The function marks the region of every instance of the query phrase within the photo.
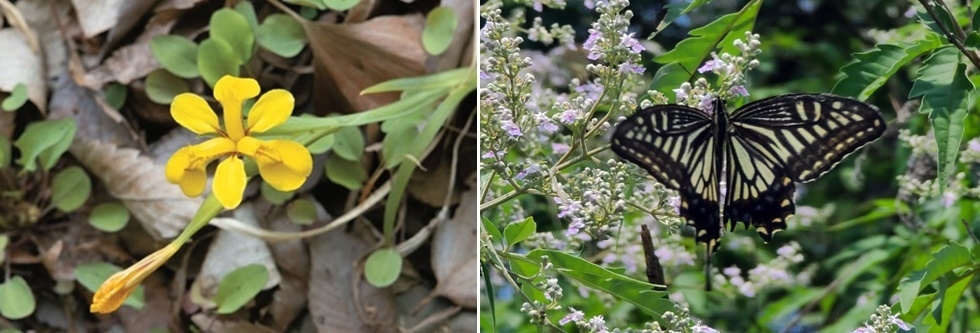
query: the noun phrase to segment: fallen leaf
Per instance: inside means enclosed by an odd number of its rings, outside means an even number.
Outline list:
[[[153,56],[151,51],[149,41],[134,43],[123,47],[114,52],[111,57],[107,59],[99,66],[90,71],[86,72],[84,76],[84,85],[89,88],[98,89],[107,83],[112,81],[116,81],[122,84],[128,84],[133,81],[144,77],[151,72],[161,67],[159,63]]]
[[[8,92],[12,91],[18,84],[23,83],[27,88],[29,100],[43,112],[47,111],[47,89],[41,55],[32,51],[23,35],[15,29],[9,28],[0,30],[0,50],[3,50],[3,55],[0,59],[0,90]]]
[[[310,267],[310,257],[305,244],[302,240],[294,240],[290,241],[274,242],[268,245],[283,278],[278,288],[272,295],[273,300],[266,310],[271,319],[269,325],[278,332],[286,332],[297,316],[305,311],[307,304],[308,282]],[[301,226],[292,222],[285,214],[285,209],[278,208],[263,200],[256,200],[254,204],[256,212],[270,212],[263,216],[259,216],[260,225],[269,230],[283,232],[298,232],[302,230]],[[318,221],[330,220],[324,210],[323,215]],[[317,210],[323,210],[319,206]]]
[[[75,23],[76,17],[71,12],[71,6],[65,6],[62,0],[37,0],[35,1],[18,1],[16,5],[27,23],[37,34],[40,45],[44,55],[44,72],[49,79],[62,75],[62,71],[68,57],[68,53],[65,38],[73,38],[82,33]]]
[[[336,231],[314,237],[309,240],[309,251],[311,255],[311,272],[309,282],[309,311],[319,332],[388,332],[397,331],[394,299],[389,290],[376,288],[368,284],[355,269],[355,264],[373,250],[375,241],[367,227],[355,221],[350,233]]]
[[[79,22],[86,38],[90,38],[108,30],[117,24],[120,12],[120,8],[127,0],[72,0]]]
[[[478,306],[477,292],[478,288],[477,234],[477,190],[475,186],[469,190],[462,193],[459,204],[452,219],[439,225],[433,236],[431,261],[433,270],[438,282],[433,293],[444,297],[465,308],[474,309]]]
[[[168,287],[169,281],[165,278],[166,274],[158,271],[152,274],[140,284],[144,287],[144,305],[139,311],[129,306],[123,306],[117,311],[117,315],[120,317],[124,332],[150,332],[154,329],[164,329],[165,332],[174,320],[172,316],[175,301]]]

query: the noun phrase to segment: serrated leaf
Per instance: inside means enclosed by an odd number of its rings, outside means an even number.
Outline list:
[[[25,104],[28,99],[28,93],[27,86],[23,83],[17,83],[14,87],[7,98],[5,98],[0,106],[4,111],[14,111],[18,109]]]
[[[258,28],[257,35],[258,43],[264,48],[278,55],[286,58],[290,58],[295,56],[301,52],[307,43],[305,33],[301,25],[293,18],[285,14],[276,13],[268,16]]]
[[[333,152],[343,158],[352,161],[360,161],[365,146],[363,135],[358,127],[348,126],[340,129],[335,135],[335,140],[333,146]]]
[[[357,190],[363,187],[363,183],[367,180],[367,172],[359,161],[352,161],[341,157],[337,154],[331,154],[327,159],[325,166],[325,172],[328,179],[332,182],[351,190]]]
[[[386,287],[395,282],[400,274],[402,267],[402,259],[398,252],[392,248],[382,248],[369,255],[365,263],[364,272],[366,280],[372,285],[376,287]]]
[[[43,170],[50,170],[72,143],[76,129],[75,121],[69,117],[56,120],[45,120],[30,123],[24,132],[13,145],[19,149],[21,154],[17,162],[27,171],[35,171],[39,161]]]
[[[214,87],[214,85],[222,76],[226,75],[239,76],[239,66],[235,52],[229,44],[223,41],[214,39],[203,40],[198,48],[197,59],[198,67],[201,76],[210,87]]]
[[[165,70],[160,69],[149,73],[146,78],[145,87],[148,98],[152,101],[159,104],[168,105],[172,102],[173,98],[182,93],[189,92],[190,89],[185,81]]]
[[[532,216],[529,216],[522,221],[509,224],[504,228],[504,237],[507,242],[507,247],[512,246],[522,241],[532,234],[536,231],[536,225]]]
[[[951,243],[931,254],[933,259],[929,261],[923,269],[912,272],[905,278],[901,282],[898,288],[903,314],[909,311],[916,297],[921,290],[940,277],[955,268],[960,267],[970,262],[970,252],[964,247],[956,243]]]
[[[227,8],[222,8],[212,14],[209,24],[210,32],[210,39],[219,40],[223,41],[229,45],[234,55],[238,65],[245,64],[252,56],[255,38],[251,27],[245,16],[235,10]],[[225,59],[226,62],[231,59]]]
[[[90,214],[89,223],[96,229],[107,232],[115,232],[121,230],[128,222],[130,216],[128,210],[122,204],[113,202],[114,203],[103,203],[95,206]]]
[[[197,61],[198,57],[198,45],[191,40],[185,37],[176,35],[155,36],[151,41],[150,45],[152,53],[157,60],[166,70],[179,77],[187,79],[195,78],[199,76]]]
[[[738,50],[733,45],[734,40],[745,38],[745,32],[752,30],[761,4],[760,0],[753,0],[748,3],[738,12],[722,16],[716,20],[704,26],[690,31],[690,36],[677,44],[674,49],[654,58],[655,62],[663,64],[677,63],[684,69],[693,74],[704,60],[710,57],[711,52],[720,47],[720,53],[738,54]]]
[[[74,274],[77,281],[85,288],[91,292],[95,292],[110,276],[122,270],[120,267],[104,262],[90,262],[76,266]],[[131,294],[127,298],[122,304],[128,305],[138,310],[143,308],[144,304],[144,286],[138,286],[136,290]]]
[[[434,55],[439,55],[446,51],[452,42],[458,22],[458,19],[455,12],[452,8],[445,6],[439,6],[430,11],[427,15],[425,25],[422,32],[422,44],[427,53]]]
[[[900,69],[916,58],[933,50],[941,45],[939,38],[936,34],[928,34],[927,38],[912,42],[894,44],[878,44],[876,48],[866,52],[853,54],[854,60],[850,63],[841,68],[841,73],[845,75],[836,83],[831,93],[839,95],[855,97],[860,100],[865,100],[879,88],[883,85]]]
[[[1,285],[0,283],[0,313],[4,318],[13,320],[25,318],[33,313],[36,307],[36,300],[30,287],[24,279],[20,276],[14,276]]]
[[[52,193],[51,198],[51,205],[64,212],[70,212],[79,208],[89,197],[91,190],[91,180],[88,175],[81,167],[75,166],[71,166],[59,172],[54,178],[52,182],[51,189]]]
[[[267,268],[262,264],[250,264],[236,269],[228,273],[222,280],[214,297],[214,301],[217,306],[216,312],[219,314],[227,314],[235,312],[258,294],[265,285],[269,278],[269,274]]]

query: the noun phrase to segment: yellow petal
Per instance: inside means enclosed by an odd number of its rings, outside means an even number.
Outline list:
[[[174,98],[170,108],[172,116],[178,124],[199,135],[218,132],[220,128],[217,116],[204,99],[199,96],[189,93],[183,93]]]
[[[225,209],[232,209],[236,207],[241,203],[247,180],[243,161],[237,156],[232,156],[219,163],[215,175],[212,190],[218,200]]]
[[[174,153],[168,161],[165,168],[165,174],[168,181],[180,185],[182,192],[189,197],[196,197],[204,191],[207,179],[206,168],[211,161],[234,152],[236,146],[235,142],[223,137],[216,137],[194,146],[183,147]]]
[[[272,140],[263,143],[256,158],[260,174],[265,181],[278,190],[283,191],[291,191],[300,187],[306,180],[312,170],[312,158],[306,147],[290,140]]]
[[[167,246],[156,251],[125,270],[115,273],[106,280],[95,293],[90,309],[91,313],[110,313],[118,309],[126,299],[140,284],[144,279],[157,269],[164,263],[176,252],[179,246],[172,243]]]
[[[290,92],[282,89],[274,89],[262,95],[259,99],[253,106],[249,114],[247,126],[248,133],[258,133],[263,132],[279,125],[286,121],[291,114],[294,107],[294,97]]]
[[[247,99],[257,96],[260,90],[258,83],[254,79],[246,78],[239,78],[226,75],[221,78],[215,85],[214,90],[214,96],[221,104],[223,109],[225,130],[229,138],[236,141],[245,135],[242,117],[242,102]]]

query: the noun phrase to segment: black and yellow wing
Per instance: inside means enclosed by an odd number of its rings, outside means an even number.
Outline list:
[[[886,129],[885,122],[875,106],[850,98],[820,94],[790,94],[764,99],[746,105],[731,114],[726,131],[728,142],[725,152],[727,168],[727,187],[724,211],[726,225],[733,229],[737,221],[754,226],[765,241],[771,241],[773,233],[785,229],[785,220],[796,211],[793,196],[795,189],[794,182],[807,182],[816,179],[830,170],[849,154],[880,137]]]
[[[680,200],[679,214],[688,224],[696,227],[697,241],[706,243],[709,255],[716,249],[721,234],[720,195],[721,159],[719,159],[723,142],[715,120],[703,111],[682,105],[659,105],[640,110],[619,124],[612,137],[612,150],[622,157],[642,167],[659,182],[670,188],[679,192]]]

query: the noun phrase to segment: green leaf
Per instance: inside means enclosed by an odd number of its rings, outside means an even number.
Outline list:
[[[481,217],[481,220],[485,229],[488,233],[490,237],[492,242],[500,244],[503,244],[503,240],[504,240],[503,236],[497,227],[489,219],[485,217]]]
[[[685,2],[675,2],[666,4],[662,10],[667,10],[667,13],[662,21],[658,25],[655,31],[661,31],[672,23],[678,18],[709,2],[709,0],[696,0],[689,3]]]
[[[349,9],[353,7],[358,4],[360,0],[321,0],[326,7],[336,11],[344,11]]]
[[[726,15],[704,26],[690,31],[691,37],[685,39],[680,42],[670,51],[654,58],[655,62],[663,64],[677,63],[684,69],[692,74],[688,74],[688,79],[705,59],[709,58],[712,51],[720,46],[720,53],[738,54],[738,50],[733,45],[734,39],[745,39],[745,32],[752,30],[762,1],[758,0],[752,0],[738,12]]]
[[[920,21],[928,27],[933,32],[940,35],[944,34],[943,29],[940,25],[948,31],[953,31],[953,19],[949,12],[942,6],[932,6],[933,10],[940,21],[939,25],[921,4],[917,3],[913,6],[916,10],[916,14]]]
[[[130,217],[129,212],[124,205],[114,202],[112,203],[105,203],[95,206],[90,214],[90,218],[89,223],[95,228],[107,232],[115,232],[120,230],[125,227]]]
[[[245,18],[249,25],[251,31],[257,31],[259,25],[257,16],[253,5],[248,1],[242,1],[235,4],[234,10],[240,14]]]
[[[280,191],[276,189],[263,180],[261,184],[260,192],[263,197],[264,198],[271,203],[276,204],[283,204],[294,196],[295,191],[287,191],[289,192]]]
[[[370,284],[376,287],[386,287],[395,282],[400,274],[402,267],[402,259],[398,252],[392,248],[382,248],[370,254],[365,263],[365,278]]]
[[[89,197],[91,190],[91,181],[89,177],[81,167],[75,166],[70,166],[59,172],[54,178],[52,182],[51,189],[52,193],[51,198],[51,205],[64,212],[70,212],[79,208]]]
[[[928,332],[933,333],[947,332],[950,324],[953,318],[953,312],[963,295],[967,287],[969,286],[976,274],[969,273],[965,276],[954,280],[952,286],[943,281],[937,297],[938,302],[933,302],[933,312],[931,316],[926,317],[923,321],[924,324],[934,324],[929,328]]]
[[[112,275],[122,270],[120,267],[104,262],[91,262],[78,265],[75,268],[75,277],[78,282],[89,291],[94,292]],[[123,304],[128,305],[138,310],[143,308],[144,304],[144,286],[139,286],[134,292],[127,297]]]
[[[507,247],[512,246],[522,241],[531,235],[536,231],[536,225],[533,219],[533,216],[529,216],[522,221],[509,224],[504,228],[504,237],[507,241]]]
[[[468,68],[460,68],[449,70],[424,76],[393,79],[376,84],[363,90],[362,94],[376,93],[398,91],[421,90],[433,90],[439,88],[451,88],[466,80],[468,75],[471,75],[472,70]]]
[[[823,290],[814,288],[797,287],[790,290],[787,296],[779,298],[777,301],[768,303],[758,314],[756,322],[765,323],[772,323],[779,319],[784,318],[802,309],[806,304],[818,299],[823,294]]]
[[[36,302],[32,290],[25,280],[20,276],[14,276],[1,285],[0,283],[0,313],[4,318],[13,320],[25,318],[33,313],[36,307]]]
[[[439,55],[446,51],[451,44],[458,24],[458,19],[455,12],[452,8],[445,6],[439,6],[430,11],[427,15],[425,27],[422,32],[422,44],[424,49],[431,55]]]
[[[28,99],[28,95],[27,86],[23,83],[17,83],[7,98],[5,98],[0,106],[4,111],[14,111],[18,109],[25,104]]]
[[[299,5],[304,7],[302,8],[314,8],[322,10],[327,8],[327,7],[323,0],[284,0],[284,2]]]
[[[972,99],[973,85],[965,75],[966,65],[960,61],[960,53],[954,46],[947,46],[937,50],[934,54],[925,60],[921,68],[910,92],[909,98],[923,96],[919,111],[923,113],[928,113],[932,123],[938,149],[938,172],[937,181],[940,187],[940,192],[945,191],[949,179],[955,168],[955,163],[965,128],[963,122],[968,113],[967,107],[968,101]]]
[[[216,312],[219,314],[227,314],[235,312],[258,294],[268,281],[269,277],[267,268],[261,264],[250,264],[238,268],[228,273],[222,280],[214,297],[214,301],[217,306]]]
[[[12,146],[9,140],[4,136],[0,134],[0,169],[8,168],[11,162],[13,153]]]
[[[363,135],[359,128],[351,126],[352,127],[342,127],[335,135],[335,140],[333,146],[334,153],[345,159],[352,161],[360,161],[365,145]]]
[[[831,93],[846,96],[851,96],[864,101],[879,88],[900,69],[916,58],[933,50],[941,45],[939,38],[936,34],[928,34],[925,39],[912,42],[903,42],[896,45],[890,44],[878,44],[876,48],[866,52],[853,54],[854,60],[847,65],[841,68],[841,72],[844,76],[836,83]]]
[[[295,56],[301,52],[307,43],[305,33],[301,25],[294,19],[288,15],[276,13],[268,16],[262,24],[258,27],[257,38],[259,45],[268,50],[278,55],[286,58],[290,58]]]
[[[293,222],[300,225],[310,225],[316,220],[317,214],[317,209],[315,203],[308,199],[301,198],[291,202],[287,208],[287,217]]]
[[[199,76],[197,61],[198,61],[198,45],[191,40],[185,37],[177,35],[161,35],[153,38],[150,43],[151,51],[154,56],[166,70],[179,77],[187,79],[195,78]]]
[[[352,161],[341,157],[337,154],[332,154],[327,157],[325,165],[325,170],[327,178],[332,182],[341,185],[350,190],[357,190],[363,187],[363,184],[366,180],[368,176],[366,171],[359,161]]]
[[[632,304],[645,313],[660,319],[665,311],[675,311],[674,303],[665,297],[669,294],[665,291],[653,291],[655,285],[614,272],[590,262],[582,258],[558,251],[537,249],[527,254],[526,258],[540,263],[541,256],[547,256],[552,264],[559,273],[588,287],[608,294]]]
[[[933,259],[929,261],[924,269],[918,270],[911,273],[905,278],[901,282],[898,288],[903,313],[908,312],[911,307],[913,302],[920,291],[940,277],[958,267],[968,264],[970,261],[970,253],[968,249],[956,243],[950,243],[932,254]]]
[[[228,44],[233,52],[238,65],[245,64],[252,56],[255,39],[251,26],[245,16],[235,10],[227,8],[222,8],[212,14],[209,25],[210,29],[210,39],[221,40]]]
[[[647,90],[655,90],[661,92],[669,100],[676,101],[676,93],[672,90],[679,88],[682,83],[686,82],[691,78],[691,74],[683,68],[677,63],[670,63],[660,68],[655,74]]]
[[[227,43],[223,41],[214,39],[203,40],[198,48],[197,61],[201,76],[210,87],[214,87],[214,85],[222,76],[226,75],[239,76],[239,68],[238,59],[233,48]]]
[[[64,152],[68,149],[74,138],[76,127],[74,120],[69,117],[56,120],[45,120],[30,123],[22,134],[14,144],[21,152],[18,164],[22,165],[25,171],[35,171],[37,167],[36,163],[39,161],[43,170],[50,170]]]
[[[154,102],[160,104],[168,105],[172,102],[173,98],[182,93],[189,92],[190,90],[186,82],[182,79],[165,70],[160,69],[149,73],[146,78],[146,85],[145,89],[149,99]]]
[[[104,93],[104,98],[107,103],[112,107],[116,109],[120,109],[124,106],[128,92],[128,87],[117,82],[113,82],[108,85]]]
[[[308,146],[308,149],[313,155],[326,153],[328,151],[332,148],[335,142],[335,138],[334,135],[326,135],[318,139]]]

